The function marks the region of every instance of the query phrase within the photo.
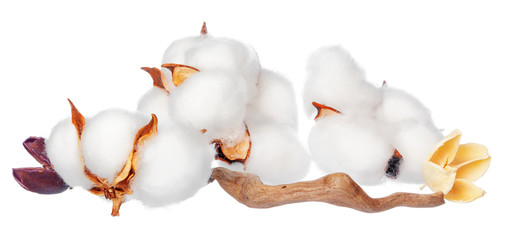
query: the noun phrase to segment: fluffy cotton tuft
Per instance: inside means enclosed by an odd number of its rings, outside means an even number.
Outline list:
[[[164,53],[162,62],[163,64],[167,63],[186,64],[186,53],[191,49],[198,45],[208,37],[200,34],[200,36],[190,37],[185,38],[177,40],[171,43]]]
[[[304,90],[304,103],[308,114],[312,114],[315,110],[312,105],[313,101],[329,106],[347,115],[372,116],[375,106],[381,101],[381,93],[379,89],[366,81],[364,72],[358,65],[348,52],[339,46],[331,46],[322,48],[313,53],[308,61],[308,74]]]
[[[246,119],[247,125],[266,122],[272,122],[280,124],[285,124],[290,126],[294,129],[297,129],[297,106],[293,88],[290,82],[285,78],[279,74],[262,68],[258,85],[257,92],[254,97],[247,106]]]
[[[252,145],[250,156],[246,164],[246,171],[258,175],[264,184],[273,184],[271,185],[292,183],[301,180],[307,173],[309,168],[310,158],[304,147],[299,141],[295,132],[292,128],[286,125],[276,124],[266,124],[262,126],[251,126],[250,130]]]
[[[131,198],[140,200],[144,204],[148,206],[157,207],[181,201],[192,196],[202,187],[206,185],[211,175],[211,162],[214,155],[212,147],[199,132],[182,125],[178,124],[166,127],[160,127],[156,135],[147,140],[139,150],[140,158],[138,162],[138,168],[132,184],[133,193]]]
[[[107,179],[109,183],[112,183],[117,174],[121,171],[128,159],[128,157],[132,150],[135,137],[140,128],[149,123],[150,119],[146,116],[117,109],[106,110],[87,120],[82,136],[82,150],[85,164],[90,171],[99,177]]]
[[[193,66],[201,71],[220,70],[239,73],[243,78],[246,83],[246,91],[250,98],[254,93],[260,72],[260,65],[258,57],[253,48],[233,39],[223,38],[216,38],[210,37],[186,52],[186,65]]]
[[[318,120],[309,135],[309,147],[313,158],[320,169],[327,173],[344,172],[348,174],[356,181],[360,184],[364,184],[369,185],[378,183],[384,177],[385,169],[388,161],[393,154],[394,150],[390,143],[377,131],[379,127],[376,122],[365,120],[356,119],[341,115],[337,115]]]
[[[399,174],[396,179],[399,181],[413,183],[424,183],[422,172],[423,165],[429,153],[438,142],[442,139],[443,135],[438,129],[431,125],[427,125],[416,123],[401,123],[396,130],[389,138],[394,147],[403,157],[399,170]]]
[[[162,64],[171,63],[187,65],[186,55],[189,50],[199,45],[203,41],[208,38],[208,35],[199,35],[201,36],[189,37],[185,38],[174,41],[170,45],[166,50],[163,56]],[[161,71],[166,78],[166,79],[172,80],[172,75],[171,71],[165,68],[162,68]],[[173,89],[174,87],[171,81],[170,88]]]
[[[140,113],[147,115],[155,114],[160,122],[164,122],[169,121],[170,117],[169,115],[170,110],[169,101],[170,95],[165,91],[157,87],[152,87],[149,91],[144,94],[139,101],[137,109]]]
[[[51,135],[45,141],[47,154],[56,172],[61,176],[65,183],[71,187],[82,187],[89,190],[92,186],[92,182],[86,177],[81,160],[81,154],[78,147],[78,137],[76,128],[72,123],[71,119],[65,119],[57,124],[53,129]]]
[[[231,132],[232,127],[243,126],[243,123],[246,109],[247,99],[241,78],[238,74],[234,74],[223,71],[210,71],[206,72],[198,72],[191,76],[173,92],[170,98],[170,105],[172,112],[172,116],[185,123],[199,130],[204,129],[213,137],[218,137],[224,134]]]
[[[383,89],[383,96],[382,100],[380,104],[376,110],[376,117],[379,121],[383,121],[391,123],[400,123],[404,121],[410,121],[427,124],[432,122],[430,113],[428,109],[417,99],[413,96],[406,92],[398,89],[388,87]]]

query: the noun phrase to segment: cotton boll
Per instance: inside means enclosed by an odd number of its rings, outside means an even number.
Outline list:
[[[81,143],[84,162],[88,169],[99,177],[107,179],[109,183],[112,183],[117,174],[120,172],[127,161],[132,150],[135,137],[140,128],[149,123],[150,119],[146,116],[117,109],[106,110],[87,120],[81,139]]]
[[[156,135],[146,141],[139,151],[138,167],[132,183],[132,187],[133,193],[131,197],[140,200],[143,204],[154,207],[157,207],[181,201],[194,195],[199,189],[207,184],[211,174],[211,164],[214,154],[212,148],[201,134],[185,126],[178,124],[166,127],[160,127]]]
[[[329,106],[347,115],[371,116],[376,106],[381,101],[381,93],[379,89],[366,81],[364,72],[357,64],[347,51],[338,46],[322,48],[313,53],[308,61],[307,71],[308,72],[304,90],[304,102],[308,114],[312,114],[314,109],[311,103],[314,101]]]
[[[65,183],[71,187],[75,187],[79,186],[89,190],[92,186],[92,182],[86,177],[81,160],[81,154],[78,145],[78,137],[76,128],[72,123],[71,119],[65,119],[57,124],[53,129],[51,135],[45,141],[47,154],[56,172],[61,176]]]
[[[189,49],[185,56],[186,60],[185,64],[196,68],[201,71],[218,70],[222,70],[232,72],[236,72],[240,74],[245,82],[246,91],[249,99],[254,95],[260,72],[260,65],[258,57],[253,48],[233,39],[223,38],[214,38],[210,37],[193,48]]]
[[[424,183],[422,172],[423,165],[429,153],[434,147],[443,137],[442,133],[435,127],[431,125],[427,125],[413,122],[399,124],[398,128],[390,138],[391,142],[393,145],[403,157],[402,162],[399,169],[399,173],[396,179],[399,181],[413,183]]]
[[[413,121],[426,124],[432,122],[430,113],[428,109],[417,99],[413,96],[408,93],[401,90],[388,87],[390,88],[383,88],[383,99],[380,104],[377,108],[376,113],[376,117],[378,120],[393,123],[401,122],[406,121]]]
[[[244,84],[240,75],[222,71],[209,71],[205,72],[199,72],[192,75],[175,90],[170,98],[171,114],[181,121],[193,127],[198,130],[206,129],[208,134],[217,137],[232,131],[232,127],[243,126],[244,119],[247,101]]]
[[[300,180],[308,173],[310,157],[304,147],[299,141],[297,135],[293,129],[287,125],[277,124],[266,124],[264,125],[250,127],[251,140],[252,144],[250,156],[246,163],[246,171],[258,175],[264,184],[273,184],[271,185],[292,183]]]
[[[327,173],[344,172],[350,175],[354,180],[360,184],[376,184],[383,178],[388,160],[392,157],[394,150],[390,143],[378,132],[379,127],[376,122],[348,117],[343,115],[336,115],[318,120],[312,129],[309,136],[309,146],[312,157],[315,161],[320,169]]]
[[[297,128],[297,108],[295,96],[293,88],[290,82],[285,78],[279,74],[262,68],[258,85],[257,92],[254,97],[249,103],[247,107],[246,118],[247,125],[252,125],[252,123],[267,122],[267,121],[276,123],[290,125],[295,131]]]
[[[170,119],[169,112],[170,109],[169,102],[170,95],[165,91],[157,87],[153,87],[143,95],[139,101],[137,109],[141,113],[148,115],[155,114],[160,122],[166,122]]]

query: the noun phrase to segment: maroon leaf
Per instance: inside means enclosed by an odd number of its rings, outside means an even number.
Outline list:
[[[13,168],[13,175],[15,180],[26,190],[41,194],[55,194],[63,192],[69,188],[69,187],[57,173],[53,169],[37,168]]]
[[[23,143],[23,145],[28,152],[41,164],[42,164],[45,169],[50,169],[51,167],[51,163],[48,157],[47,156],[45,143],[45,139],[41,137],[28,137]]]

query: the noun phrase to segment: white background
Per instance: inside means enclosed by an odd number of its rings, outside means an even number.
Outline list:
[[[0,6],[0,48],[1,146],[2,164],[0,170],[2,235],[15,234],[22,238],[88,239],[135,238],[176,239],[200,237],[216,239],[318,239],[323,238],[346,239],[370,237],[385,239],[424,239],[439,238],[478,239],[484,236],[507,237],[508,191],[508,104],[507,83],[509,79],[509,8],[501,2],[481,1],[474,3],[470,2],[424,1],[420,3],[406,1],[338,3],[334,4],[315,0],[304,4],[294,0],[284,3],[254,1],[249,3],[217,1],[180,1],[172,2],[88,1],[82,4],[44,0],[40,1],[1,1]],[[173,40],[199,33],[202,21],[207,21],[209,33],[215,36],[227,36],[251,44],[258,52],[262,66],[282,73],[295,84],[296,91],[300,92],[305,76],[305,61],[313,50],[324,45],[343,44],[365,69],[371,82],[379,86],[384,80],[417,96],[432,112],[435,123],[447,133],[456,128],[463,131],[463,142],[478,142],[487,146],[493,158],[490,170],[476,184],[488,192],[483,198],[468,204],[447,203],[440,207],[428,209],[397,208],[381,213],[369,214],[321,203],[303,203],[262,210],[247,208],[230,197],[215,183],[208,185],[186,202],[160,209],[149,209],[136,202],[124,203],[119,218],[109,217],[111,204],[80,189],[73,190],[57,195],[39,195],[25,191],[12,179],[11,168],[37,166],[37,162],[26,153],[21,144],[28,136],[48,136],[53,125],[70,114],[66,98],[71,98],[84,115],[91,116],[104,109],[114,107],[134,110],[138,99],[152,85],[148,74],[138,68],[145,66],[159,66],[163,52]],[[365,189],[371,196],[384,196],[396,191],[420,192],[418,186],[390,183]],[[305,141],[312,120],[301,114],[301,137]],[[313,179],[321,175],[314,168],[307,178]]]

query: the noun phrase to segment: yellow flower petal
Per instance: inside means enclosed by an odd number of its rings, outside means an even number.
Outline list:
[[[453,187],[456,175],[456,169],[451,167],[447,166],[443,168],[436,164],[432,162],[425,162],[423,168],[423,174],[426,185],[434,192],[442,192],[445,194],[449,192]]]
[[[454,185],[452,189],[444,196],[447,200],[455,202],[464,202],[462,203],[470,202],[478,198],[482,197],[485,193],[485,191],[480,188],[476,186],[471,182],[467,180],[463,179],[457,179],[454,183]]]
[[[450,162],[449,166],[454,167],[459,169],[462,166],[470,163],[474,161],[486,159],[490,156],[489,155],[487,148],[483,145],[475,143],[469,143],[467,144],[463,144],[459,146],[457,153],[453,161],[451,162]]]
[[[492,158],[488,156],[486,159],[476,160],[478,161],[473,161],[467,164],[462,166],[457,170],[457,175],[455,176],[459,179],[463,179],[468,180],[472,182],[480,178],[488,169],[490,165],[491,159]]]
[[[442,139],[433,149],[428,156],[427,162],[432,162],[436,164],[441,167],[445,167],[448,163],[452,162],[455,157],[459,147],[459,142],[461,137],[461,133],[459,130],[455,130],[447,136]]]

